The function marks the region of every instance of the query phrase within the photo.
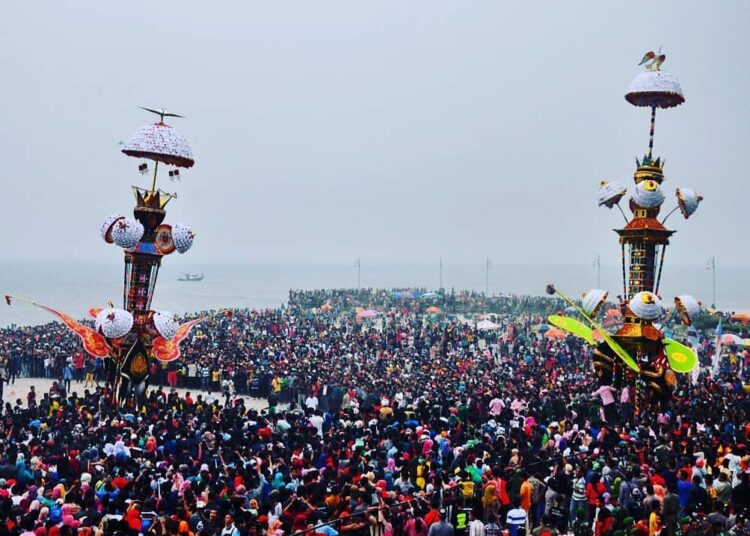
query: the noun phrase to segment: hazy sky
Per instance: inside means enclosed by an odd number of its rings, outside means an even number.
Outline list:
[[[635,158],[646,150],[649,114],[622,99],[643,52],[663,46],[668,58],[663,68],[680,78],[687,104],[658,114],[656,153],[666,158],[666,208],[672,208],[674,187],[693,186],[706,199],[690,222],[673,215],[671,227],[679,229],[666,260],[678,264],[702,264],[713,254],[725,265],[750,263],[747,235],[748,167],[750,160],[750,3],[743,1],[603,2],[599,1],[518,2],[482,1],[152,1],[106,2],[5,0],[0,17],[0,103],[0,178],[4,203],[0,218],[0,260],[50,258],[98,258],[118,255],[98,237],[98,224],[108,213],[132,211],[131,184],[146,186],[149,181],[137,173],[138,160],[121,155],[118,143],[154,118],[136,106],[164,107],[188,116],[171,122],[192,144],[197,164],[173,185],[164,177],[159,185],[180,195],[169,207],[167,221],[189,223],[199,235],[191,254],[197,260],[285,261],[426,260],[442,257],[456,263],[491,257],[496,262],[588,262],[599,252],[606,263],[619,263],[619,247],[612,229],[622,222],[617,212],[596,208],[597,182],[607,178],[631,185]]]

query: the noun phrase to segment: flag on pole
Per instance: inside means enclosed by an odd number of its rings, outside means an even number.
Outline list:
[[[691,372],[691,382],[694,387],[698,384],[700,375],[700,371],[701,367],[700,366],[696,366]]]
[[[723,328],[722,321],[721,317],[715,331],[716,337],[715,348],[713,357],[712,362],[712,376],[717,376],[719,371],[721,357],[722,347],[722,342]]]

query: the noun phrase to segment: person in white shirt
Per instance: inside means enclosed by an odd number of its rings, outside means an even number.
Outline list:
[[[192,362],[188,364],[187,370],[188,380],[188,385],[192,388],[198,387],[197,382],[197,378],[198,368],[196,362]]]
[[[478,519],[473,509],[469,514],[469,520],[470,518],[469,527],[469,536],[484,536],[484,525],[482,521]]]
[[[322,438],[323,436],[323,425],[324,421],[323,417],[318,413],[320,412],[315,412],[309,419],[310,423],[315,427],[317,431],[317,435]]]
[[[228,514],[225,517],[225,523],[220,533],[221,536],[240,536],[239,530],[235,527],[232,515]]]
[[[305,401],[305,406],[309,409],[316,411],[318,407],[318,397],[313,394],[309,394],[311,395],[308,395]]]

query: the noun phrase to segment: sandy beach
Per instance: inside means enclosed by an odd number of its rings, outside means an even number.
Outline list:
[[[54,380],[43,378],[25,378],[17,378],[14,383],[4,385],[3,394],[3,402],[13,402],[17,399],[21,399],[24,407],[26,407],[26,394],[29,390],[31,386],[35,387],[39,397],[44,393],[48,392]],[[264,399],[245,396],[237,396],[244,400],[246,406],[257,410],[261,410],[268,407],[267,401]],[[199,389],[192,389],[176,388],[177,391],[182,398],[187,392],[191,392],[194,398],[198,394],[203,394],[204,399],[208,393]],[[72,381],[71,388],[71,393],[75,392],[80,395],[84,392],[83,382]],[[219,393],[213,391],[212,395],[215,397],[219,396]],[[148,387],[150,392],[155,387]],[[223,397],[220,399],[223,404]],[[164,388],[168,392],[169,388]]]

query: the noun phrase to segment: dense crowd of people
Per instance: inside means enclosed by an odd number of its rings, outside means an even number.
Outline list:
[[[319,308],[326,304],[330,304],[338,310],[343,311],[360,307],[387,310],[397,308],[414,311],[423,310],[438,302],[443,312],[450,314],[473,313],[477,311],[488,313],[527,313],[550,314],[565,306],[560,299],[547,296],[515,295],[506,294],[490,295],[475,291],[440,290],[436,292],[414,288],[390,289],[361,288],[363,289],[346,289],[291,290],[289,296],[289,306],[304,309]]]
[[[6,361],[3,376],[9,382],[17,375],[47,376],[55,380],[48,392],[31,391],[17,400],[4,401],[0,429],[0,534],[288,535],[321,533],[327,536],[482,536],[573,533],[597,536],[750,533],[750,405],[744,383],[746,352],[730,347],[719,372],[681,377],[669,410],[634,412],[633,390],[598,390],[591,363],[591,349],[576,338],[548,338],[539,328],[543,312],[560,306],[547,298],[510,298],[511,309],[491,316],[499,329],[484,331],[458,317],[424,315],[421,303],[410,305],[391,292],[370,291],[372,302],[359,291],[292,292],[288,306],[268,311],[234,310],[210,314],[183,346],[183,357],[164,369],[154,362],[153,380],[196,388],[183,396],[168,387],[154,386],[142,406],[117,405],[101,371],[106,364],[84,357],[75,338],[56,324],[0,329],[0,356]],[[702,364],[708,365],[715,350],[712,336],[705,334],[696,345]],[[236,395],[250,392],[266,397],[269,408],[258,412]],[[382,314],[373,320],[357,319],[353,307],[378,307]]]

